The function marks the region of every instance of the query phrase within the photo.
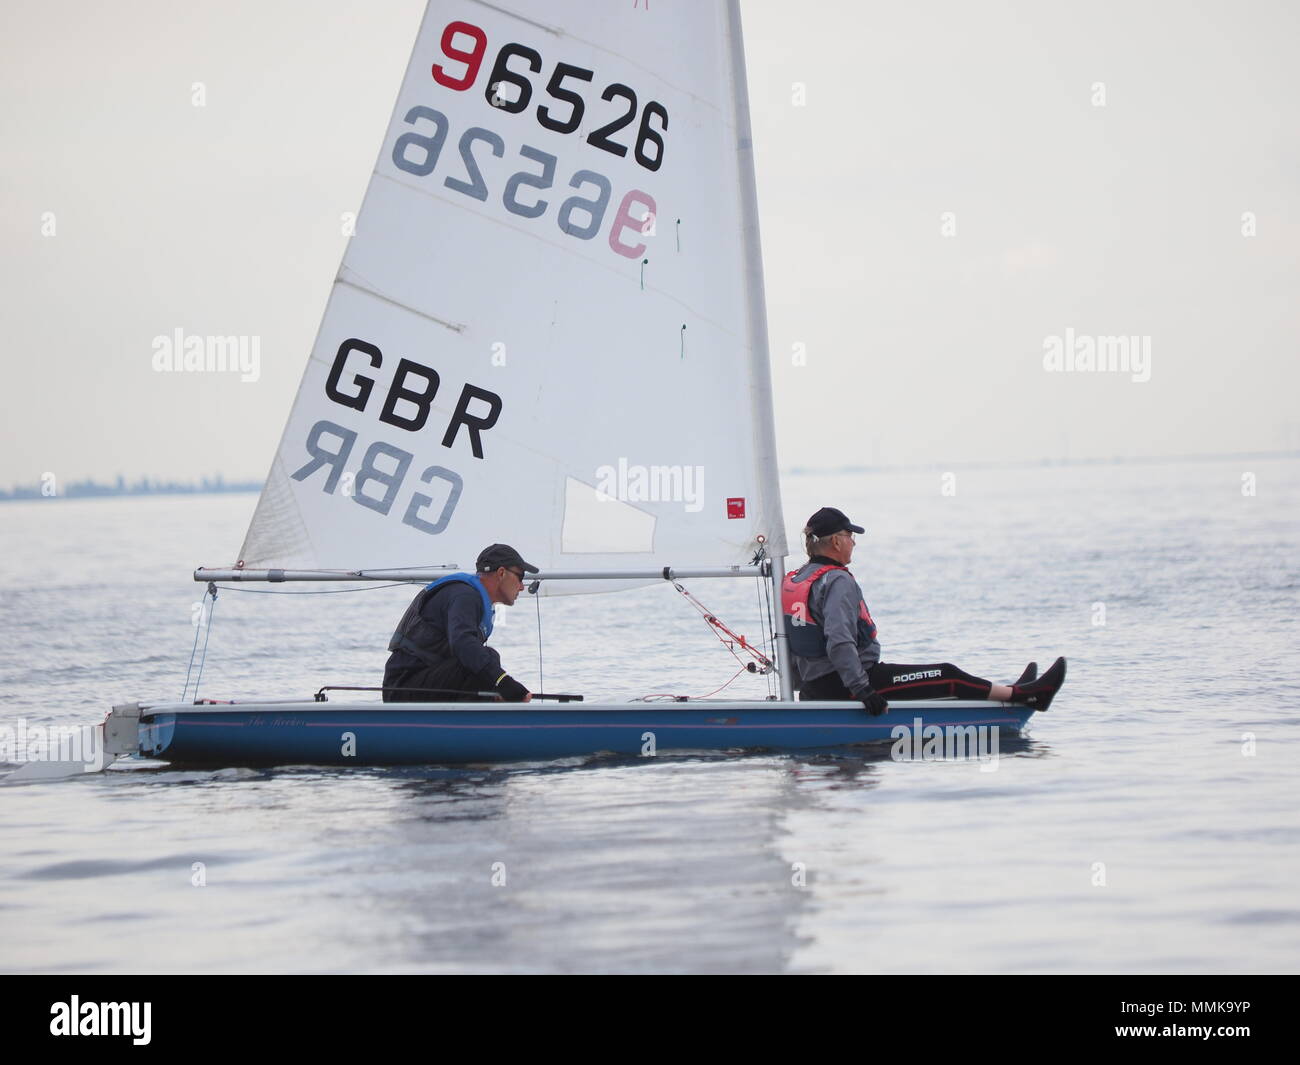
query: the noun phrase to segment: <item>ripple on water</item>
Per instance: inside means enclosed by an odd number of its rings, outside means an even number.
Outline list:
[[[93,879],[132,875],[153,870],[174,870],[188,867],[193,860],[192,855],[186,854],[139,860],[121,859],[90,859],[66,861],[33,868],[13,874],[14,879],[45,880],[52,881]],[[245,859],[236,856],[222,855],[217,860],[223,863],[235,863]]]

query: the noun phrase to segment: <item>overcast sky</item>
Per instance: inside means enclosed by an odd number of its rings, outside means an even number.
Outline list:
[[[1300,449],[1300,64],[1300,6],[1278,2],[899,3],[743,0],[782,467]],[[42,475],[262,478],[274,453],[344,247],[340,217],[359,206],[424,7],[424,1],[88,2],[5,4],[0,69],[0,212],[5,366],[0,486],[34,482]],[[154,372],[152,338],[184,332],[260,337],[261,379]],[[1146,372],[1048,372],[1043,359],[1054,338],[1123,336],[1150,347]],[[206,106],[193,106],[193,83],[202,82]]]

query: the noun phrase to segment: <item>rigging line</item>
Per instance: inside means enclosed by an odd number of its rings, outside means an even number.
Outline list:
[[[431,563],[418,565],[400,566],[368,567],[381,569],[392,572],[399,572],[405,570],[424,570],[439,569],[456,570],[459,566],[455,563]],[[366,572],[367,570],[354,571],[336,570],[332,572],[349,573]]]
[[[398,573],[409,570],[420,571],[438,570],[455,571],[458,567],[453,563],[430,563],[432,564],[394,567],[371,567],[386,572]],[[361,569],[335,569],[324,568],[311,570],[315,573],[336,574],[339,582],[350,582],[363,579],[371,568]],[[406,579],[411,583],[423,582],[423,576]],[[195,574],[210,572],[210,568],[200,568]],[[241,571],[244,566],[238,565],[233,568]]]
[[[215,583],[209,582],[208,593],[211,597],[212,604],[208,612],[208,618],[205,632],[203,650],[199,660],[199,671],[195,681],[194,699],[198,701],[199,687],[206,658],[207,649],[215,611],[215,605],[217,598],[217,592]]]
[[[760,577],[760,610],[764,613],[761,621],[763,625],[767,652],[774,668],[767,675],[769,699],[778,699],[780,692],[780,665],[778,655],[778,641],[775,625],[784,623],[783,615],[778,623],[774,598],[775,594],[771,578],[780,571],[774,571],[775,560],[768,557],[768,573]],[[760,543],[760,551],[766,556],[766,543]]]
[[[539,682],[538,691],[545,691],[543,668],[542,645],[542,627],[540,609],[540,595],[535,591],[532,592],[535,600],[537,616],[537,628],[538,640]]]
[[[407,587],[420,581],[401,581],[392,583],[379,585],[372,585],[355,588],[324,590],[305,590],[299,591],[262,589],[258,589],[235,586],[228,587],[228,591],[242,592],[254,594],[293,595],[339,594],[354,592],[363,592],[400,587]]]
[[[764,669],[769,671],[775,667],[773,661],[742,635],[735,633],[701,603],[678,582],[672,581],[672,585],[702,615],[703,619],[724,646],[746,669],[748,666],[736,651],[736,646],[750,655]]]
[[[768,698],[773,699],[778,698],[779,668],[777,657],[776,635],[772,620],[772,600],[773,592],[770,578],[773,561],[767,553],[766,537],[760,534],[757,538],[758,547],[752,563],[759,567],[758,587],[761,640],[765,642],[764,652],[767,658],[768,667],[764,673]],[[769,573],[763,574],[762,563],[766,560]]]
[[[777,643],[778,639],[777,624],[784,626],[784,616],[778,612],[772,580],[768,579],[763,581],[767,614],[766,618],[769,637],[769,646],[773,661],[777,661]],[[769,678],[771,683],[770,692],[775,699],[779,694],[779,667]]]
[[[699,699],[706,699],[720,692],[732,684],[742,673],[747,672],[743,666],[739,671],[724,684],[720,687],[709,693],[703,696],[695,697]]]
[[[730,642],[723,636],[719,630],[720,623],[711,615],[706,610],[702,610],[706,624],[710,625],[710,630],[738,661],[741,659],[734,649],[734,642]],[[685,589],[679,589],[685,594]]]
[[[185,702],[188,691],[189,684],[197,651],[200,623],[202,616],[203,599],[206,599],[207,594],[205,590],[203,598],[200,602],[200,618],[195,620],[194,629],[194,641],[187,671],[184,689],[180,701]]]
[[[760,625],[765,645],[764,649],[769,659],[775,661],[774,650],[768,629],[769,615],[766,608],[767,602],[764,596],[763,587],[765,583],[770,587],[770,580],[761,576],[757,578],[758,584],[756,590],[759,602]],[[773,686],[771,672],[766,675],[768,694],[772,694]]]
[[[706,699],[716,694],[732,684],[742,674],[748,671],[742,664],[742,668],[720,687],[702,696],[685,696],[672,693],[650,693],[639,697],[631,701],[648,702],[667,699],[677,702],[689,702],[693,700],[699,700]]]

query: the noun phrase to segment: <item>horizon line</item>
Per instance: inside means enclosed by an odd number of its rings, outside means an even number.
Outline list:
[[[1130,465],[1224,461],[1236,459],[1275,459],[1300,458],[1300,449],[1221,453],[1212,452],[1171,455],[1125,456],[994,460],[932,461],[921,463],[857,464],[834,467],[793,466],[778,470],[779,475],[796,477],[836,474],[864,474],[946,470],[980,470],[1099,465]],[[85,478],[69,482],[70,486],[87,490],[70,494],[42,495],[39,484],[15,485],[8,490],[0,489],[0,502],[18,502],[42,499],[97,498],[123,496],[181,494],[237,494],[259,492],[263,486],[263,480],[226,479],[222,474],[202,475],[198,481],[182,482],[139,476],[134,486]],[[157,487],[149,487],[150,480],[157,480]],[[119,482],[125,482],[123,475],[116,475]]]

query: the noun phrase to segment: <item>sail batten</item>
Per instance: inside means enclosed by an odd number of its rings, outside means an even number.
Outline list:
[[[419,316],[437,325],[456,333],[463,333],[466,329],[466,325],[445,320],[435,315],[387,296],[371,286],[357,283],[351,279],[339,277],[334,284],[346,286],[367,294],[408,312]]]
[[[488,542],[511,542],[543,569],[651,568],[665,558],[699,558],[721,565],[750,563],[760,543],[772,557],[786,553],[775,452],[755,186],[737,5],[657,0],[653,9],[546,0],[544,17],[557,31],[490,4],[434,0],[426,12],[377,161],[270,474],[239,558],[248,569],[391,570],[428,558],[473,559]]]

